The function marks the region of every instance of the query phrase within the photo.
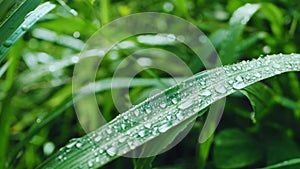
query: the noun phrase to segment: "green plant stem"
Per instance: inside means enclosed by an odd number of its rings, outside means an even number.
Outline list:
[[[12,109],[11,111],[12,103],[12,99],[16,91],[14,87],[12,87],[7,93],[5,99],[3,99],[0,111],[0,131],[1,135],[0,140],[0,168],[5,168],[7,163],[6,164],[9,137],[10,133],[10,129],[12,114]]]
[[[12,100],[17,91],[17,88],[14,82],[16,70],[21,56],[20,52],[20,48],[22,43],[17,43],[14,49],[14,53],[10,55],[11,63],[8,69],[6,76],[6,88],[7,94],[5,98],[3,99],[0,114],[1,112],[0,119],[0,132],[2,135],[0,141],[0,152],[0,168],[2,168],[6,167],[7,162],[6,157],[7,159],[7,154],[8,144],[10,133],[9,134],[10,129],[11,121],[13,113],[13,109]]]
[[[106,24],[110,21],[110,15],[109,17],[110,11],[110,0],[100,0],[100,9],[101,19],[102,23],[101,24],[102,26]]]

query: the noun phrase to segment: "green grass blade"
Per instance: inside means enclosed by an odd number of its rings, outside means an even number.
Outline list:
[[[235,60],[236,62],[237,58],[238,52],[236,48],[239,44],[239,41],[243,31],[246,25],[250,19],[260,7],[260,5],[258,4],[246,4],[236,10],[231,18],[229,23],[230,27],[227,31],[227,35],[224,41],[219,54],[223,64],[232,64]]]
[[[53,9],[55,6],[55,5],[48,2],[44,3],[39,6],[26,17],[25,19],[26,20],[22,19],[23,22],[20,23],[16,29],[11,35],[8,39],[8,40],[3,43],[0,47],[0,62],[1,62],[8,52],[11,46],[16,43],[17,40],[30,28],[43,16]],[[3,34],[2,32],[1,32],[4,27],[0,29],[1,38]],[[7,33],[3,33],[6,35],[7,35]]]
[[[9,61],[5,63],[0,69],[0,78],[1,78],[8,68],[8,66],[9,66],[11,62]]]
[[[205,71],[195,75],[188,79],[154,96],[135,106],[100,128],[93,132],[81,138],[73,139],[72,146],[68,146],[61,148],[58,152],[43,163],[37,168],[73,168],[77,167],[90,168],[97,168],[111,161],[121,155],[123,155],[157,137],[188,120],[195,117],[197,113],[216,101],[252,84],[267,78],[290,71],[300,71],[300,54],[292,54],[288,55],[278,54],[250,61],[244,61],[237,64],[222,67]],[[164,97],[168,98],[166,102],[161,102]],[[140,131],[144,131],[143,136],[138,135]]]
[[[37,123],[34,123],[31,127],[27,133],[15,147],[10,156],[9,162],[10,166],[13,165],[15,159],[16,160],[17,155],[39,131],[48,125],[61,115],[64,112],[73,105],[73,101],[71,97],[71,92],[69,98],[65,99],[66,101],[63,102],[57,106],[55,110],[51,111],[44,116],[39,118],[41,122]],[[142,79],[134,78],[136,79],[124,78],[115,78],[114,81],[117,85],[112,86],[115,88],[125,88],[129,86],[125,85],[128,84],[124,82],[132,81],[131,82],[129,87],[139,86],[156,86],[161,84],[155,79]],[[94,84],[96,93],[111,89],[112,79],[105,79],[98,81]],[[170,86],[175,84],[174,80],[170,78],[164,78],[166,79],[161,79],[164,83],[169,85]],[[175,79],[179,81],[183,79]],[[83,94],[87,94],[89,93],[85,93]]]
[[[262,168],[258,168],[261,169],[270,169],[281,168],[291,166],[298,164],[300,164],[300,160],[298,157],[297,159],[293,159],[284,161],[280,163],[273,165]]]
[[[28,13],[37,7],[41,1],[42,0],[19,0],[21,1],[16,1],[8,14],[8,15],[5,20],[1,23],[0,34],[0,44],[3,44],[21,24]],[[12,6],[12,4],[8,5],[11,6]]]

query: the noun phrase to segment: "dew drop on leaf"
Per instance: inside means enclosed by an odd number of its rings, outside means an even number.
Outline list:
[[[11,40],[6,40],[8,41],[4,42],[3,46],[7,48],[11,47],[13,43]]]
[[[193,101],[190,99],[188,99],[188,100],[179,105],[178,108],[182,110],[187,108],[193,105]]]
[[[162,102],[159,106],[162,108],[166,108],[167,104],[164,102]]]
[[[144,127],[149,129],[150,127],[151,129],[151,125],[152,124],[148,123],[144,125]]]
[[[216,92],[222,94],[226,93],[227,90],[226,89],[224,86],[216,86],[215,89]]]
[[[116,148],[114,147],[112,147],[108,149],[107,152],[109,156],[113,156],[116,155]]]
[[[139,131],[138,135],[141,137],[144,137],[145,136],[145,132],[146,131],[143,130]]]
[[[212,91],[206,90],[202,92],[198,95],[203,96],[209,96],[213,93],[210,92]]]
[[[76,143],[76,147],[79,148],[82,146],[82,143]]]
[[[247,86],[244,82],[240,81],[239,81],[235,83],[234,83],[232,87],[235,89],[239,90],[240,89],[245,88],[243,87]]]
[[[169,128],[169,125],[167,124],[163,124],[162,126],[158,127],[158,131],[162,133],[166,132]]]
[[[171,100],[173,104],[177,104],[178,102],[177,98],[174,98]]]
[[[94,164],[92,160],[89,160],[88,163],[88,167],[92,168]]]
[[[23,31],[27,31],[28,30],[28,26],[25,24],[24,23],[21,27],[21,28]]]
[[[99,142],[102,138],[101,136],[97,136],[94,140],[95,142]]]

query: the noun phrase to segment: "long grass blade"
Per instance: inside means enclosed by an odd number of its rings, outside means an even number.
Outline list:
[[[24,33],[28,31],[28,29],[32,27],[38,20],[49,12],[53,9],[54,9],[55,5],[48,2],[46,2],[37,7],[36,9],[29,14],[27,16],[25,19],[26,20],[22,19],[23,22],[20,23],[16,29],[11,35],[0,47],[0,62],[1,62],[8,52],[11,46],[16,43],[16,42]],[[5,30],[5,27],[4,27],[0,29],[1,38],[5,37],[1,35],[6,35],[9,33],[2,33],[2,30]]]
[[[258,168],[261,169],[270,169],[281,168],[290,166],[298,164],[300,164],[300,160],[298,157],[297,159],[293,159],[284,161],[280,163],[269,166],[262,168]]]
[[[34,123],[30,128],[26,135],[23,137],[21,142],[16,145],[10,156],[9,163],[11,167],[15,161],[13,160],[17,160],[16,156],[35,135],[42,129],[46,126],[48,125],[61,115],[64,112],[73,105],[73,100],[71,97],[71,92],[69,98],[67,98],[65,102],[63,102],[57,106],[55,110],[51,111],[44,116],[39,118],[39,123]],[[137,78],[133,79],[127,78],[115,78],[114,81],[115,82],[120,85],[114,85],[113,88],[122,88],[140,86],[156,86],[161,84],[155,79],[141,79]],[[94,83],[95,88],[95,92],[98,93],[106,90],[111,89],[112,79],[104,79]],[[170,78],[164,78],[166,79],[161,79],[164,83],[169,85],[170,86],[175,84],[174,80]],[[127,84],[123,82],[129,82],[127,81],[131,81],[130,86],[124,85]],[[184,79],[175,79],[178,81],[182,81]],[[82,97],[84,96],[78,96],[80,97],[78,98]],[[83,94],[87,94],[89,93],[85,93]]]
[[[111,161],[119,156],[123,155],[138,147],[163,134],[173,128],[194,117],[197,113],[216,101],[252,84],[267,78],[290,71],[300,71],[300,54],[292,54],[288,55],[278,54],[250,61],[244,61],[236,64],[209,70],[200,73],[148,99],[116,117],[116,118],[107,124],[81,138],[75,139],[65,147],[61,148],[57,153],[43,163],[37,168],[73,168],[77,167],[90,168],[97,168]],[[162,99],[167,98],[165,103]],[[139,134],[143,130],[143,135]]]
[[[28,13],[37,7],[41,1],[42,0],[23,0],[17,1],[13,0],[14,3],[8,2],[6,2],[6,1],[1,4],[2,5],[8,4],[6,8],[7,10],[10,9],[5,19],[1,22],[0,35],[0,45],[4,43],[21,24]]]
[[[223,64],[231,64],[236,60],[237,60],[238,53],[238,49],[234,49],[239,45],[239,41],[241,37],[243,31],[246,25],[252,16],[260,9],[260,5],[258,4],[246,4],[235,11],[229,22],[230,27],[227,31],[227,35],[224,41],[219,54]]]

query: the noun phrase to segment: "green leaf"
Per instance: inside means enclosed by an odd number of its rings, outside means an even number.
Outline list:
[[[251,104],[254,111],[254,121],[259,120],[260,120],[267,114],[274,103],[274,99],[273,101],[272,99],[274,95],[270,88],[262,83],[257,83],[245,88],[240,92],[242,93],[248,98]]]
[[[240,38],[245,27],[247,23],[250,19],[260,7],[260,5],[258,4],[246,4],[236,10],[230,20],[229,24],[230,26],[227,32],[227,35],[224,41],[219,54],[223,64],[231,64],[235,61],[237,60],[238,52],[236,47],[239,45]]]
[[[46,103],[44,104],[48,104],[55,105],[55,109],[54,110],[40,116],[39,118],[40,122],[38,123],[34,123],[30,128],[24,137],[20,140],[23,140],[17,144],[12,152],[12,153],[9,160],[10,165],[17,159],[16,157],[17,155],[28,143],[38,132],[46,126],[50,124],[52,122],[62,114],[69,108],[73,106],[73,100],[71,96],[71,91],[69,96],[68,96],[62,100],[61,99],[61,95],[55,96]],[[133,79],[127,78],[115,78],[113,81],[119,85],[114,85],[113,88],[122,88],[138,86],[155,86],[160,85],[160,81],[159,83],[156,79],[141,79],[137,78]],[[99,81],[95,82],[95,92],[99,93],[106,90],[111,89],[112,79],[104,79]],[[174,84],[174,83],[173,79],[165,78],[166,79],[161,79],[164,83],[170,85]],[[145,159],[147,160],[139,160],[137,161],[138,165],[142,165],[139,163],[144,163],[148,160],[150,161],[152,159]],[[57,105],[53,103],[53,100],[56,100],[57,97],[61,103]],[[125,85],[127,81],[131,81],[130,86],[126,85]],[[83,95],[78,97],[80,98],[89,93],[83,93]],[[176,79],[179,80],[181,79]]]
[[[24,19],[28,13],[37,7],[41,1],[42,0],[22,0],[16,2],[8,14],[7,18],[1,23],[0,34],[0,45],[2,45],[15,31],[24,20]]]
[[[56,168],[73,168],[77,166],[95,168],[102,166],[118,157],[127,153],[134,149],[139,147],[177,126],[196,117],[197,113],[216,101],[229,95],[252,84],[262,80],[285,72],[294,71],[300,71],[300,55],[296,54],[286,55],[280,54],[265,57],[250,61],[244,61],[239,63],[201,72],[176,85],[171,87],[133,107],[124,113],[121,114],[105,125],[83,137],[72,140],[72,145],[80,144],[80,146],[64,147],[54,155],[38,167],[45,168],[49,167]],[[235,132],[239,137],[233,136],[229,139],[233,141],[242,138],[242,144],[249,144],[253,151],[255,150],[254,141],[247,135],[240,132]],[[259,155],[247,161],[239,164],[248,165],[258,160]],[[250,152],[244,153],[245,158],[252,154],[256,155],[256,151],[251,154]],[[167,101],[163,101],[165,97]],[[140,132],[143,132],[142,137]]]
[[[282,168],[292,166],[298,164],[300,164],[300,158],[296,158],[296,159],[285,160],[285,161],[272,165],[262,168],[258,168],[261,169],[269,169]]]
[[[19,25],[18,24],[15,30],[11,35],[6,42],[3,43],[0,47],[0,62],[1,62],[8,52],[11,46],[16,43],[16,42],[24,33],[28,31],[28,29],[32,27],[38,20],[54,8],[56,6],[53,4],[49,4],[51,3],[47,2],[43,4],[42,4],[36,8],[36,9],[26,16],[25,21],[23,18],[22,21]],[[1,32],[3,29],[4,31],[6,27],[1,27],[0,34],[3,35],[3,34],[8,35],[8,33],[3,33]],[[2,39],[4,36],[0,36]]]
[[[199,154],[198,152],[199,156],[199,168],[201,169],[205,169],[206,163],[209,155],[210,149],[212,145],[214,138],[214,136],[212,136],[205,142],[200,144],[199,149]]]
[[[282,130],[278,130],[274,131],[268,131],[263,140],[265,141],[265,146],[267,150],[267,163],[268,165],[272,165],[278,163],[282,161],[288,160],[292,158],[296,158],[300,157],[300,151],[296,142],[291,138],[287,137],[287,135],[281,133]],[[290,169],[299,168],[300,166],[300,165],[296,165],[298,166],[284,167],[284,169]]]
[[[240,168],[248,166],[258,161],[262,158],[262,153],[260,147],[257,146],[258,144],[256,140],[250,135],[238,129],[226,129],[217,134],[214,143],[214,150],[213,152],[214,162],[217,168],[227,169],[236,168]]]
[[[156,156],[151,156],[153,157],[144,158],[140,158],[134,159],[134,169],[152,169],[152,163],[154,160]]]

